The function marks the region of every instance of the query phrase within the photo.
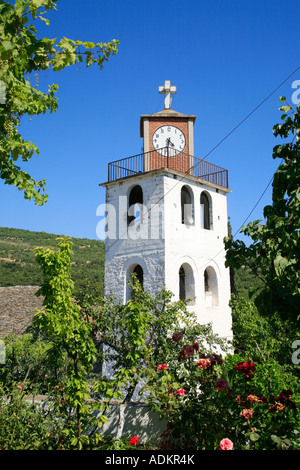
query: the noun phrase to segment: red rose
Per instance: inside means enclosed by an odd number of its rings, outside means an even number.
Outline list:
[[[251,408],[249,409],[243,409],[240,414],[240,416],[242,416],[247,420],[254,415],[253,414],[252,411],[254,410]]]
[[[267,399],[262,395],[257,396],[252,394],[251,393],[248,397],[247,395],[247,401],[249,401],[253,403],[266,403],[267,401]]]
[[[182,349],[182,353],[186,356],[184,357],[189,357],[193,355],[194,354],[194,350],[193,346],[189,345],[184,345]]]
[[[201,358],[200,358],[197,363],[197,366],[204,369],[208,369],[211,365],[211,361],[209,359]]]
[[[284,410],[285,406],[281,403],[276,402],[276,403],[272,405],[269,409],[269,412],[282,411]]]
[[[201,359],[208,359],[210,362],[212,366],[218,364],[222,364],[223,362],[220,356],[219,356],[215,354],[211,354],[205,355],[207,354],[202,354],[198,357]]]
[[[175,342],[177,342],[181,340],[183,336],[184,335],[180,332],[175,332],[172,337],[172,340]]]
[[[253,403],[255,403],[260,402],[259,398],[255,395],[254,395],[250,394],[252,395],[247,396],[247,401],[249,401]]]
[[[222,391],[228,388],[229,386],[228,381],[225,379],[220,378],[218,379],[217,380],[215,384],[215,388],[221,391]]]
[[[129,443],[129,447],[130,446],[136,445],[137,448],[138,446],[139,437],[138,436],[134,436],[134,437],[130,439]]]
[[[252,371],[255,371],[255,366],[254,364],[251,360],[247,362],[245,361],[240,363],[235,366],[237,367],[235,367],[238,372],[246,374],[245,375],[245,377],[249,378],[253,377],[253,375]]]
[[[175,394],[177,395],[175,396],[184,396],[186,391],[185,389],[178,389]]]
[[[165,363],[163,364],[158,365],[157,370],[158,368],[158,372],[159,371],[164,369],[167,370],[167,366]]]
[[[225,438],[221,440],[219,444],[219,449],[222,450],[232,450],[233,448],[233,443],[230,439],[226,438]]]
[[[280,392],[279,397],[280,400],[290,400],[290,399],[292,395],[292,394],[291,390],[282,390],[282,392]]]

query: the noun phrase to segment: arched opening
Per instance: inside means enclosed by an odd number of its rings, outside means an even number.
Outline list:
[[[211,229],[211,206],[210,201],[208,195],[204,192],[202,192],[200,197],[201,217],[201,228],[203,228],[209,230]]]
[[[179,272],[179,299],[183,301],[185,301],[189,300],[189,304],[191,305],[194,303],[195,291],[194,275],[191,266],[187,263],[185,263],[180,267]]]
[[[143,289],[144,287],[144,271],[141,265],[137,263],[132,263],[128,268],[126,272],[126,277],[125,279],[126,283],[125,288],[125,302],[126,302],[131,299],[132,293],[132,286],[135,282],[139,282]]]
[[[191,225],[195,222],[194,221],[193,198],[191,190],[186,186],[181,187],[181,223],[187,225]]]
[[[135,281],[140,283],[140,284],[143,288],[143,280],[144,282],[143,275],[143,270],[141,266],[137,264],[134,268],[132,272],[135,276]]]
[[[204,286],[205,300],[205,304],[207,307],[216,306],[219,304],[218,297],[218,285],[216,273],[214,269],[210,266],[205,269],[204,274]]]
[[[207,270],[205,270],[204,273],[204,278],[205,292],[208,292],[209,291],[208,276]]]
[[[185,286],[186,281],[185,276],[185,272],[183,267],[181,266],[179,270],[179,299],[183,301],[187,300],[186,299]]]
[[[128,207],[128,218],[127,216],[128,225],[132,224],[136,225],[140,225],[142,222],[142,216],[143,196],[143,192],[141,186],[137,185],[131,189],[131,190],[129,194]]]

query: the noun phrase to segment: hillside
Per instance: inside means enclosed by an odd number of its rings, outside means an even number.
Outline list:
[[[50,234],[43,232],[36,232],[19,229],[0,227],[0,286],[3,287],[21,285],[40,285],[42,278],[40,267],[35,260],[34,248],[38,246],[47,247],[57,247],[57,243],[56,238],[61,235]],[[72,259],[71,274],[77,292],[83,289],[88,293],[93,293],[95,297],[100,297],[103,295],[104,273],[104,242],[99,240],[75,238],[70,237],[72,241],[74,254]]]
[[[51,234],[44,232],[36,232],[19,229],[0,227],[0,287],[17,286],[40,285],[42,279],[40,267],[35,261],[34,248],[38,246],[49,247],[57,247],[57,243],[56,239],[59,235]],[[75,238],[70,237],[72,240],[74,253],[71,268],[71,275],[75,285],[75,293],[82,292],[93,294],[95,299],[103,296],[104,284],[104,271],[105,245],[103,241],[98,240]],[[236,292],[241,296],[248,297],[248,291],[251,286],[259,284],[259,279],[254,276],[249,270],[244,269],[234,270],[234,280]]]

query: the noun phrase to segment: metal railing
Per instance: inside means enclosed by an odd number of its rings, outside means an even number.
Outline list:
[[[163,168],[172,169],[181,173],[199,178],[209,182],[223,187],[228,188],[228,170],[196,157],[167,147],[157,150],[132,156],[115,161],[108,164],[108,181],[111,182],[120,179],[154,170]]]

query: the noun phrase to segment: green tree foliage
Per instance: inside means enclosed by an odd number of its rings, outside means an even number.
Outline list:
[[[265,224],[261,224],[259,220],[249,223],[246,227],[242,227],[242,232],[252,238],[252,243],[247,247],[244,242],[238,240],[234,241],[229,238],[225,239],[226,255],[226,265],[236,268],[247,266],[262,280],[263,286],[258,290],[255,301],[261,315],[271,315],[277,312],[283,320],[288,320],[299,325],[300,313],[300,214],[300,104],[295,111],[290,105],[286,104],[279,109],[283,112],[282,119],[283,123],[275,125],[273,129],[274,135],[284,139],[293,138],[289,142],[273,147],[273,159],[282,158],[273,179],[272,205],[264,207]],[[280,99],[285,102],[285,97]]]
[[[183,302],[172,302],[173,294],[164,288],[153,297],[142,288],[139,282],[131,282],[131,299],[124,305],[117,303],[113,297],[106,299],[101,309],[96,312],[94,318],[95,329],[101,333],[101,344],[109,349],[104,349],[105,353],[104,358],[113,364],[116,370],[121,368],[129,372],[126,385],[127,393],[125,397],[126,402],[131,399],[137,384],[145,383],[148,368],[157,363],[172,359],[174,352],[174,343],[171,338],[171,331],[177,330],[184,334],[187,340],[192,338],[206,345],[208,351],[218,345],[225,350],[227,346],[226,341],[214,334],[211,325],[201,325],[197,323],[195,314],[189,311]]]
[[[299,332],[294,329],[290,331],[290,325],[288,321],[283,321],[280,317],[278,313],[272,314],[272,321],[264,315],[260,315],[258,310],[253,301],[244,297],[232,295],[230,305],[232,310],[233,330],[233,346],[236,352],[245,356],[251,357],[255,361],[267,361],[271,358],[276,361],[282,367],[282,371],[290,372],[294,375],[299,377],[300,370],[299,365],[293,363],[292,358],[293,351],[292,346],[293,341],[297,341],[300,337]]]
[[[46,335],[51,344],[51,348],[48,353],[54,368],[58,369],[62,366],[62,362],[67,354],[68,362],[67,376],[64,384],[58,387],[58,391],[64,392],[67,397],[68,406],[76,410],[77,429],[76,438],[81,439],[83,417],[89,413],[89,409],[86,405],[86,401],[90,396],[86,378],[95,359],[95,349],[89,335],[90,331],[89,324],[82,320],[79,307],[73,299],[73,283],[70,276],[70,268],[71,246],[69,240],[59,239],[59,250],[36,248],[36,257],[43,271],[44,281],[37,295],[43,295],[45,308],[36,314],[35,323]],[[60,402],[60,409],[64,409],[65,401],[62,397]]]
[[[231,288],[231,293],[247,299],[253,298],[255,295],[255,289],[263,286],[263,281],[259,277],[255,275],[251,269],[243,266],[239,269],[233,270],[234,286],[234,292]]]
[[[42,339],[29,333],[19,337],[15,337],[11,335],[5,338],[5,366],[0,367],[0,382],[6,389],[10,389],[15,386],[15,382],[20,383],[27,383],[26,389],[27,393],[38,394],[47,394],[51,386],[51,376],[55,371],[47,367],[48,361],[47,359],[49,344]]]
[[[36,27],[29,21],[42,20],[49,26],[49,20],[44,16],[48,11],[56,9],[57,0],[15,0],[14,5],[7,1],[0,0],[0,82],[1,86],[0,113],[0,175],[6,184],[11,184],[23,191],[25,199],[33,199],[38,206],[46,202],[48,196],[44,193],[45,187],[45,180],[37,181],[15,163],[21,159],[24,163],[40,151],[33,142],[25,140],[19,131],[21,119],[25,114],[29,116],[55,112],[58,106],[55,94],[58,88],[56,84],[49,85],[48,93],[44,93],[35,87],[30,81],[35,73],[48,70],[59,71],[68,66],[83,62],[88,67],[96,63],[101,69],[111,54],[116,54],[118,41],[114,40],[108,43],[96,43],[70,39],[65,37],[60,40],[45,38],[38,38]]]
[[[162,443],[162,449],[217,449],[224,438],[230,439],[235,450],[299,449],[299,398],[297,378],[287,372],[275,359],[263,353],[270,348],[270,343],[264,348],[257,328],[247,339],[247,346],[257,360],[244,356],[228,354],[225,359],[215,353],[214,346],[219,345],[223,351],[226,344],[212,332],[210,325],[199,325],[182,302],[171,303],[171,293],[163,290],[154,299],[144,291],[138,282],[133,281],[131,299],[123,306],[110,299],[97,309],[88,304],[88,297],[78,303],[73,296],[73,283],[70,275],[71,241],[62,237],[58,243],[58,249],[40,248],[35,251],[43,272],[43,283],[39,292],[45,297],[44,310],[37,313],[36,324],[40,327],[45,343],[45,349],[40,342],[34,345],[32,358],[30,352],[31,340],[13,345],[14,351],[9,354],[9,374],[4,377],[10,388],[4,388],[2,374],[0,378],[0,449],[101,449],[102,437],[97,431],[104,419],[111,398],[123,399],[122,390],[127,388],[127,401],[132,395],[132,389],[138,381],[145,380],[149,406],[168,424]],[[45,410],[26,405],[24,398],[26,391],[33,391],[32,387],[27,388],[27,381],[34,382],[29,370],[36,366],[42,367],[42,371],[60,368],[65,373],[49,377],[50,392]],[[107,357],[115,361],[116,374],[110,380],[102,376],[93,381],[90,376],[97,355],[94,335],[97,331],[100,342],[111,347]],[[245,305],[243,315],[239,312],[245,331],[251,332],[251,325],[247,325],[250,305]],[[17,355],[23,352],[28,358],[17,362]],[[21,372],[23,381],[18,383],[17,370]],[[112,448],[119,449],[117,441]]]
[[[66,374],[62,381],[56,384],[51,394],[55,404],[55,412],[59,414],[66,424],[64,432],[71,445],[80,449],[90,442],[91,437],[104,419],[101,413],[98,422],[92,411],[100,407],[100,403],[92,399],[92,391],[89,386],[88,377],[96,360],[96,348],[91,336],[93,326],[73,297],[74,286],[70,273],[70,268],[72,249],[71,241],[66,238],[59,238],[57,250],[40,248],[36,248],[36,258],[43,271],[43,282],[37,294],[44,296],[43,309],[35,315],[35,324],[46,338],[50,345],[47,355],[52,369],[59,369],[67,363]],[[119,377],[116,378],[117,388],[113,379],[108,385],[100,380],[94,387],[96,391],[102,390],[105,396],[110,399],[114,396],[118,397],[119,389]],[[103,413],[106,409],[106,405],[100,409]],[[85,434],[90,427],[89,435]]]

